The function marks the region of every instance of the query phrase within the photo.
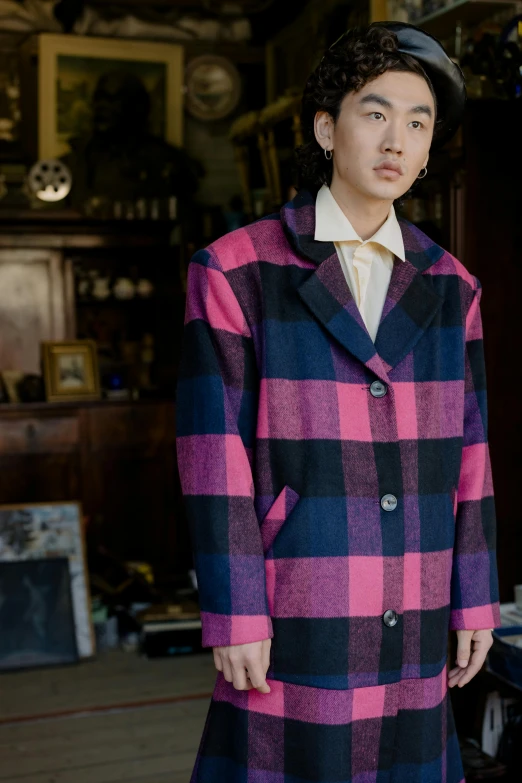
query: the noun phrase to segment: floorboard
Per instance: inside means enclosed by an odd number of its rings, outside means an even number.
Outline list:
[[[216,675],[212,656],[200,655],[150,661],[130,653],[117,652],[100,656],[97,661],[72,667],[3,674],[0,678],[0,783],[140,783],[189,783]],[[173,703],[111,710],[113,704],[152,701],[161,698],[181,698]],[[62,710],[75,712],[70,716],[59,716]]]
[[[174,698],[181,695],[207,693],[212,691],[216,673],[212,655],[207,653],[150,660],[134,653],[113,651],[100,655],[98,659],[70,666],[0,674],[0,722],[28,716],[48,715],[66,710],[85,710],[93,708],[159,699]]]

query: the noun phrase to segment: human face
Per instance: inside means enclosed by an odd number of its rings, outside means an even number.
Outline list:
[[[327,112],[317,112],[315,119],[315,132],[318,143],[325,149],[333,151],[333,168],[332,189],[365,201],[391,202],[405,193],[411,186],[428,160],[435,119],[435,104],[426,80],[419,75],[409,72],[388,71],[366,84],[360,91],[348,93],[343,99],[337,123]],[[382,168],[383,164],[394,168]]]

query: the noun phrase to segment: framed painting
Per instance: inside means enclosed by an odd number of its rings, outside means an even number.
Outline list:
[[[0,300],[0,368],[14,368],[23,373],[39,374],[41,370],[41,341],[61,341],[71,338],[74,333],[74,276],[72,260],[64,258],[64,254],[57,249],[29,248],[0,248],[0,289],[2,293]]]
[[[0,605],[0,671],[49,665],[57,665],[76,662],[78,657],[72,608],[70,578],[67,557],[24,561],[0,562],[0,594],[3,600]]]
[[[90,340],[77,340],[60,342],[42,342],[42,354],[47,402],[65,401],[80,401],[97,400],[101,396],[96,342]]]
[[[77,502],[59,502],[55,503],[4,505],[0,506],[0,565],[25,561],[44,561],[48,559],[66,558],[70,584],[76,649],[80,658],[88,658],[93,656],[95,652],[94,636],[91,619],[91,607],[86,566],[83,527],[83,518],[81,504]]]
[[[105,77],[116,74],[141,83],[149,97],[149,129],[151,134],[179,147],[183,145],[183,47],[175,44],[144,42],[86,36],[60,35],[43,33],[37,36],[38,84],[38,153],[40,159],[58,158],[70,152],[69,139],[89,132],[93,116],[93,97]],[[107,112],[112,112],[109,104]]]

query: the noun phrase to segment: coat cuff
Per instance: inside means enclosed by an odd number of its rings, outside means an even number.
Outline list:
[[[494,603],[476,607],[451,610],[449,630],[475,630],[490,629],[502,626],[501,625],[499,601]]]
[[[252,616],[242,615],[225,615],[201,611],[202,633],[202,647],[230,646],[264,640],[274,636],[271,617],[267,615],[256,615]]]

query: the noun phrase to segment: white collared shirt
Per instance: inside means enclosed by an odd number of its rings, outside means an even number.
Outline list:
[[[390,280],[394,262],[394,255],[404,262],[405,254],[402,233],[392,204],[386,220],[373,236],[363,241],[358,235],[332,194],[329,187],[324,183],[318,192],[316,200],[316,216],[315,241],[333,241],[348,285],[371,337],[374,342],[376,335]]]

